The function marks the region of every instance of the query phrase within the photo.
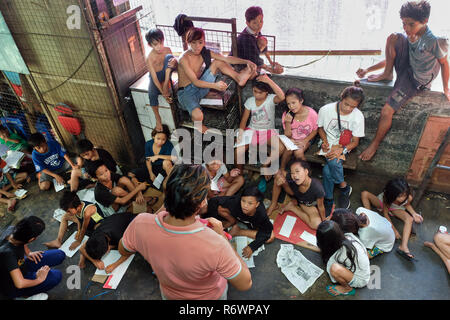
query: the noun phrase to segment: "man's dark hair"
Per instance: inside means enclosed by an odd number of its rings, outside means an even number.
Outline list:
[[[206,197],[210,186],[210,179],[204,166],[200,165],[191,165],[181,164],[174,166],[167,180],[165,192],[164,204],[166,209],[170,215],[178,219],[184,219],[190,217],[197,212],[198,208]]]
[[[60,208],[65,211],[69,209],[76,208],[81,204],[81,201],[76,192],[72,191],[64,191],[64,192],[60,200]]]
[[[43,220],[38,217],[34,216],[29,216],[19,221],[15,227],[12,233],[14,239],[23,243],[28,243],[30,239],[38,237],[42,233],[45,228],[45,224]]]
[[[85,249],[87,254],[93,259],[95,260],[99,260],[108,250],[109,242],[107,237],[105,233],[104,232],[96,231],[89,238],[86,243]]]
[[[259,16],[259,15],[263,15],[263,11],[261,7],[257,6],[251,6],[253,7],[250,7],[246,10],[245,15],[246,21],[249,22],[253,20]]]
[[[39,133],[34,133],[30,135],[28,143],[30,144],[32,148],[39,147],[42,143],[46,143],[46,139],[45,138],[42,134],[38,132]]]
[[[90,140],[86,139],[81,139],[83,140],[78,141],[76,147],[77,145],[77,149],[79,155],[80,154],[90,151],[94,149],[94,146]]]
[[[410,18],[416,21],[423,23],[427,20],[429,19],[431,7],[429,3],[426,1],[409,1],[411,2],[404,3],[401,8],[399,13],[401,18]]]
[[[164,40],[164,36],[163,32],[159,29],[155,29],[157,28],[147,31],[149,32],[145,35],[146,40],[150,46],[154,41],[160,42]]]
[[[249,186],[244,189],[242,193],[241,198],[244,197],[251,196],[255,197],[258,202],[259,202],[263,201],[264,197],[260,190],[255,186]]]
[[[99,167],[103,165],[107,166],[103,160],[99,159],[99,160],[92,161],[88,167],[85,169],[87,169],[87,173],[93,178],[96,178],[96,172]]]

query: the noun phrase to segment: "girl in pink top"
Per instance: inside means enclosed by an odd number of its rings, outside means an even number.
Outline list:
[[[307,106],[303,105],[304,99],[302,90],[297,88],[290,88],[285,95],[287,104],[289,111],[282,114],[282,122],[284,130],[284,134],[300,149],[294,150],[289,150],[285,149],[282,155],[281,166],[281,170],[284,171],[287,163],[293,155],[298,159],[306,160],[304,153],[310,145],[312,139],[316,136],[318,127],[317,125],[318,115],[315,110]]]

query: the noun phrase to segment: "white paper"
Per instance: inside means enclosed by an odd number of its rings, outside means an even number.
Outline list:
[[[28,191],[24,189],[19,189],[17,190],[16,190],[14,194],[19,198],[23,197]]]
[[[56,179],[54,177],[53,182],[54,188],[56,192],[58,192],[64,189],[64,184],[61,184],[57,183]]]
[[[103,270],[96,269],[95,274],[98,275],[111,275],[111,279],[110,277],[107,288],[116,289],[121,280],[129,266],[135,255],[133,253],[129,258],[114,269],[112,273],[108,274]],[[105,268],[118,260],[121,256],[118,250],[111,250],[104,256],[100,259],[103,261]]]
[[[90,188],[88,189],[83,189],[77,192],[77,194],[81,201],[87,201],[92,203],[96,203],[94,190],[96,189],[94,188]]]
[[[19,168],[21,160],[22,160],[25,154],[23,152],[10,150],[7,153],[7,157],[3,160],[5,161],[7,165],[6,166],[10,168]]]
[[[304,231],[300,236],[300,238],[315,246],[317,246],[317,241],[316,236],[306,231]]]
[[[255,130],[246,130],[244,131],[243,132],[241,141],[238,145],[237,142],[234,147],[237,147],[250,144],[251,143],[254,131]]]
[[[71,244],[75,241],[75,236],[77,232],[76,230],[63,244],[60,248],[60,250],[64,251],[67,257],[71,257],[78,251],[81,246],[83,242],[87,241],[89,237],[85,235],[79,246],[73,250],[70,250],[69,248]]]
[[[54,218],[61,223],[62,217],[66,212],[63,210],[59,208],[54,211],[53,218]],[[68,222],[68,226],[69,226],[74,222],[69,220]]]
[[[293,143],[291,139],[284,135],[279,135],[279,137],[282,142],[288,150],[298,150],[299,148]]]
[[[297,220],[297,218],[287,215],[285,220],[280,230],[279,234],[288,238],[289,238],[293,228]]]
[[[233,237],[233,239],[236,243],[236,250],[241,258],[245,261],[249,269],[255,267],[253,256],[253,255],[248,259],[244,257],[243,258],[242,252],[244,248],[248,246],[248,238],[245,236],[235,236],[237,237]]]
[[[153,185],[158,189],[160,188],[161,184],[164,180],[164,176],[159,173],[158,175],[153,182]]]
[[[293,244],[281,244],[276,260],[277,264],[281,271],[294,286],[303,294],[308,288],[312,286],[317,279],[321,276],[324,271],[308,260],[302,255],[300,251],[294,249]]]
[[[205,98],[200,101],[200,105],[210,105],[223,106],[223,102],[222,99],[211,99]]]
[[[210,187],[212,191],[220,191],[220,190],[216,181],[215,180],[211,180]]]

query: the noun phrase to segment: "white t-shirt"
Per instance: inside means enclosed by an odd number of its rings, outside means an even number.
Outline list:
[[[328,142],[330,146],[339,144],[340,134],[337,115],[336,106],[337,102],[334,102],[323,106],[319,109],[318,118],[318,128],[322,127],[326,134]],[[346,115],[340,115],[341,128],[342,130],[347,129],[351,131],[353,136],[361,138],[365,136],[364,129],[364,117],[361,111],[356,107],[350,114]]]
[[[210,186],[211,190],[216,191],[220,191],[218,186],[218,182],[220,178],[228,172],[226,165],[222,163],[222,164],[216,173],[216,174],[212,179],[211,177],[211,182]],[[207,169],[205,164],[202,165]]]
[[[266,99],[260,106],[256,106],[255,97],[251,97],[247,99],[244,106],[251,112],[250,119],[249,128],[256,130],[264,130],[275,129],[275,107],[274,98],[277,96],[274,94],[268,94]]]
[[[385,218],[376,212],[367,209],[363,207],[361,207],[356,210],[356,214],[359,215],[362,213],[365,213],[369,220],[369,225],[366,227],[360,228],[358,233],[360,239],[363,243],[368,249],[372,249],[376,246],[384,252],[390,252],[394,246],[395,240],[395,235],[390,222]]]
[[[351,233],[345,233],[346,238],[351,241],[357,252],[357,256],[355,260],[356,268],[354,271],[354,276],[351,282],[350,281],[352,287],[362,287],[366,286],[370,279],[370,264],[366,249],[360,239]],[[327,271],[333,283],[337,282],[332,276],[330,271],[332,264],[336,263],[343,264],[346,268],[350,269],[351,263],[347,256],[346,250],[344,246],[343,246],[335,252],[330,258],[327,263]]]

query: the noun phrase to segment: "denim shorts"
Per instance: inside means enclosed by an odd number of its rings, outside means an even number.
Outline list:
[[[179,104],[182,109],[188,111],[190,115],[192,115],[192,111],[197,108],[200,108],[200,100],[207,95],[210,89],[208,88],[201,88],[197,87],[192,83],[182,89],[178,89],[177,94]],[[216,79],[216,75],[212,74],[209,67],[204,73],[199,80],[205,81],[207,82],[214,83]]]
[[[394,61],[394,65],[397,76],[393,89],[386,102],[397,112],[402,106],[406,104],[408,100],[416,95],[421,91],[417,88],[420,84],[414,79],[412,68],[409,62],[409,56],[408,41],[404,34],[397,34],[398,38],[395,47],[396,56]]]

